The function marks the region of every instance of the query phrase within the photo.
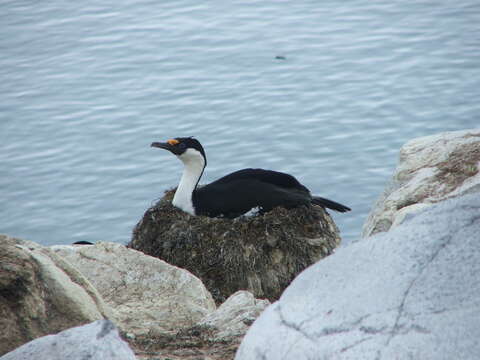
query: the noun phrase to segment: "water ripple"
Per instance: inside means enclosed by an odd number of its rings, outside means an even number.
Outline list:
[[[315,193],[348,204],[355,212],[335,217],[347,242],[359,236],[361,223],[396,165],[399,147],[408,139],[441,131],[478,127],[480,84],[478,24],[480,20],[480,8],[474,0],[455,2],[419,2],[412,4],[358,1],[351,3],[302,1],[289,4],[267,1],[217,3],[213,6],[188,0],[155,2],[144,0],[133,3],[99,2],[66,3],[54,0],[40,7],[16,1],[4,2],[0,16],[2,27],[0,67],[0,188],[2,199],[0,231],[48,244],[88,240],[128,241],[132,227],[152,201],[178,181],[181,165],[173,157],[149,147],[150,142],[180,135],[195,135],[206,145],[209,164],[203,182],[210,181],[241,167],[264,167],[293,173]]]

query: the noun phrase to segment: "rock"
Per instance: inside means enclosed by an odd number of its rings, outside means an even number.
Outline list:
[[[400,153],[400,160],[390,185],[377,202],[370,214],[363,230],[363,236],[367,237],[379,232],[386,231],[393,225],[399,225],[409,213],[414,213],[431,204],[449,198],[480,191],[480,129],[473,130],[450,132],[414,139],[403,146]]]
[[[381,233],[337,250],[335,254],[317,263],[298,276],[286,290],[279,301],[269,307],[250,328],[236,355],[236,360],[273,359],[435,359],[477,359],[480,352],[480,283],[480,249],[478,242],[480,231],[480,194],[476,193],[450,199],[434,204],[386,233]]]
[[[270,303],[268,300],[263,300],[255,299],[253,295],[247,291],[238,291],[232,295],[215,311],[205,317],[197,324],[197,328],[203,328],[208,330],[209,334],[209,341],[234,341],[243,337],[252,323]]]
[[[100,320],[89,324],[69,329],[61,332],[55,335],[49,335],[36,339],[1,357],[1,360],[61,360],[65,359],[72,360],[82,360],[86,359],[97,360],[136,360],[135,356],[133,352],[126,343],[121,339],[115,326],[111,321],[105,320]]]
[[[235,353],[243,337],[251,324],[269,304],[268,300],[259,300],[254,298],[252,294],[246,291],[238,291],[227,299],[218,309],[205,317],[195,325],[186,329],[182,329],[176,334],[169,337],[138,337],[131,343],[138,357],[142,359],[171,359],[194,360],[198,359],[225,360],[233,359]]]
[[[173,207],[170,202],[174,192],[170,191],[154,206],[147,211],[134,230],[132,240],[128,246],[190,271],[201,279],[218,304],[222,303],[232,294],[239,290],[248,290],[258,298],[277,299],[284,289],[297,274],[308,266],[331,253],[340,241],[338,230],[330,216],[321,207],[302,207],[289,210],[277,208],[263,215],[239,217],[235,219],[215,218],[200,216],[192,216]]]
[[[101,242],[94,245],[72,246],[52,246],[55,253],[64,258],[82,272],[98,290],[104,299],[114,310],[118,326],[124,331],[135,336],[145,335],[158,336],[172,333],[186,327],[190,327],[205,316],[216,309],[213,299],[200,280],[187,271],[171,265],[163,261],[128,248],[123,245],[114,243]]]
[[[112,317],[110,309],[106,306],[95,288],[78,271],[47,248],[41,246],[35,243],[0,235],[0,329],[0,355],[5,353],[35,338],[100,319]]]

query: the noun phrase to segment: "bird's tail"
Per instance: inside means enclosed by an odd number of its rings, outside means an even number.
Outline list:
[[[328,208],[339,212],[346,212],[351,210],[349,207],[328,199],[316,196],[315,196],[313,197],[312,198],[312,202],[313,204]]]

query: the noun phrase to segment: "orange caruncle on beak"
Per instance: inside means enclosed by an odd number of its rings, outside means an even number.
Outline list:
[[[178,140],[174,139],[171,139],[167,140],[167,143],[171,145],[176,145],[180,142]]]

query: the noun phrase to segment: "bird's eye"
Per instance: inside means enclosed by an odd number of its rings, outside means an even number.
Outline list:
[[[182,149],[186,148],[186,144],[182,142],[181,142],[177,144],[177,147],[181,149]]]

